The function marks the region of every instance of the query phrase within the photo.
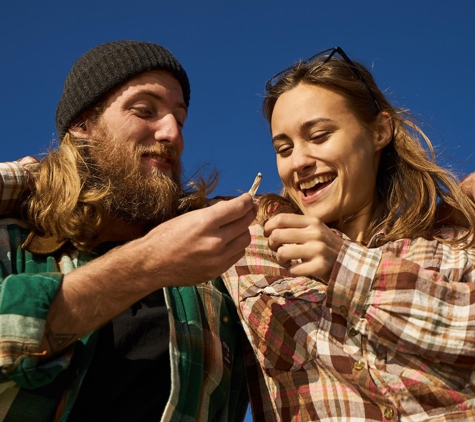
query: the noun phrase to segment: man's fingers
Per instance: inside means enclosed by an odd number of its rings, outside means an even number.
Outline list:
[[[242,235],[234,239],[225,248],[221,253],[220,257],[222,260],[220,264],[216,268],[216,273],[214,277],[219,275],[226,271],[243,257],[245,253],[245,248],[250,242],[250,234],[243,233]]]
[[[244,250],[243,250],[238,253],[235,254],[229,258],[225,267],[218,275],[220,275],[226,271],[239,261],[244,255]]]
[[[250,212],[255,214],[255,206],[252,197],[247,193],[244,194],[236,198],[234,198],[228,201],[222,201],[211,206],[205,209],[210,214],[215,223],[219,227],[224,226],[244,216]]]
[[[253,209],[251,209],[245,214],[241,217],[226,224],[221,226],[220,229],[223,239],[227,239],[231,240],[243,233],[248,231],[249,227],[255,218],[255,213]]]
[[[257,212],[257,207],[254,203],[249,210],[247,210],[245,214],[240,217],[225,224],[220,226],[220,236],[226,244],[237,244],[234,242],[238,239],[246,239],[243,244],[242,248],[249,246],[250,240],[249,227],[254,220]]]
[[[227,244],[226,248],[229,254],[234,254],[240,251],[244,251],[245,248],[249,245],[251,240],[251,236],[248,229],[242,232],[242,233],[235,237]]]

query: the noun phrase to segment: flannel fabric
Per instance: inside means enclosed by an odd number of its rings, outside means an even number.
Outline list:
[[[30,253],[21,247],[29,232],[22,221],[9,218],[0,221],[0,421],[15,421],[36,422],[57,420],[66,421],[94,351],[96,336],[94,332],[81,339],[56,359],[43,362],[39,359],[38,347],[42,338],[47,313],[62,280],[62,275],[95,258],[97,254],[86,254],[65,246],[54,257]],[[199,421],[243,421],[247,407],[248,397],[240,337],[240,327],[233,302],[219,279],[196,287],[165,288],[165,298],[169,312],[170,332],[170,350],[172,386],[170,397],[162,418],[157,414],[157,420],[186,422]],[[11,205],[11,197],[4,192],[16,192],[26,185],[26,175],[19,166],[9,164],[0,168],[4,187],[0,197]],[[18,170],[14,177],[5,177],[12,168]]]
[[[4,216],[10,213],[17,203],[20,196],[24,193],[27,188],[27,183],[28,181],[24,167],[18,161],[12,162],[0,163],[0,215]]]
[[[256,357],[246,356],[251,401],[255,421],[349,421],[353,422],[384,421],[466,421],[475,419],[475,251],[471,249],[457,249],[434,240],[404,239],[376,248],[373,240],[368,249],[352,242],[342,234],[345,241],[328,283],[312,277],[292,277],[287,270],[276,263],[275,253],[269,249],[261,225],[253,225],[251,229],[252,241],[243,258],[222,277],[236,304]],[[456,228],[444,228],[441,235],[447,240],[459,235]]]

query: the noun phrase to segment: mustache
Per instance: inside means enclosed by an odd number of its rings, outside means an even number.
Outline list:
[[[174,165],[180,158],[178,153],[175,148],[168,146],[160,144],[156,144],[148,146],[139,144],[137,144],[135,152],[138,158],[143,155],[161,155],[165,156],[170,159]]]

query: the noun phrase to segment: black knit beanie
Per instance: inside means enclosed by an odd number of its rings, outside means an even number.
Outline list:
[[[169,72],[177,79],[181,86],[185,103],[188,107],[190,98],[190,85],[186,72],[177,60],[168,50],[161,46],[153,43],[126,40],[111,42],[99,45],[90,50],[78,59],[67,76],[61,97],[56,112],[56,125],[60,142],[67,132],[70,125],[80,114],[96,104],[101,98],[113,88],[138,74],[151,70],[165,70]]]

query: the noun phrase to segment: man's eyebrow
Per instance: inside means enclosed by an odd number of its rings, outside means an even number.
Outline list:
[[[153,97],[159,101],[164,102],[165,100],[163,96],[159,94],[154,91],[146,89],[144,89],[138,91],[131,96],[131,99],[135,99],[137,96],[145,94],[145,95],[149,95]],[[183,108],[187,113],[188,109],[184,102],[179,102],[175,104],[177,108]]]
[[[300,133],[319,123],[324,122],[330,122],[333,120],[329,118],[316,118],[305,122],[300,125],[299,129]],[[288,140],[289,136],[284,133],[280,133],[272,137],[272,143],[273,143],[280,140]]]

